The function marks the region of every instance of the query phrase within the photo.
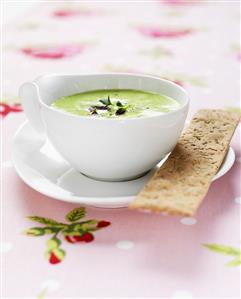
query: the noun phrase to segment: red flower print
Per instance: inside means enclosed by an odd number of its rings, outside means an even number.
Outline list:
[[[59,18],[66,18],[80,16],[88,16],[96,14],[95,12],[88,10],[71,10],[63,9],[61,10],[57,10],[53,12],[53,16]]]
[[[60,260],[52,251],[50,255],[49,262],[52,264],[56,264],[61,262],[61,258]]]
[[[191,33],[192,33],[192,30],[190,29],[178,29],[174,30],[168,29],[170,30],[165,30],[155,27],[141,27],[138,29],[140,33],[146,36],[153,38],[177,38],[182,37]]]
[[[108,221],[102,220],[98,222],[97,227],[99,228],[106,227],[110,225],[110,222]]]
[[[88,243],[93,241],[94,240],[94,236],[90,233],[86,232],[88,233],[85,233],[81,236],[74,236],[74,239],[79,242],[83,241],[84,242]]]
[[[61,262],[64,258],[65,256],[65,252],[64,250],[60,248],[61,242],[58,238],[54,237],[48,241],[48,247],[50,247],[46,254],[47,254],[49,261],[52,264],[57,264]]]
[[[22,110],[21,106],[20,105],[20,104],[9,105],[5,103],[0,103],[0,115],[3,117],[7,116],[9,113],[14,112],[21,112]]]
[[[71,236],[67,235],[65,238],[69,243],[84,242],[89,243],[87,242],[92,242],[94,240],[94,236],[90,233],[87,232],[85,233],[84,234],[80,236],[81,235],[77,235]]]
[[[97,231],[110,225],[111,223],[105,220],[97,220],[93,219],[82,221],[80,220],[85,217],[86,211],[84,207],[80,207],[72,210],[66,214],[65,218],[67,221],[67,223],[60,222],[49,218],[37,216],[33,216],[27,217],[31,220],[39,223],[45,226],[42,226],[29,228],[26,232],[27,235],[36,237],[38,236],[53,235],[47,242],[47,249],[45,254],[50,264],[57,264],[61,262],[65,257],[66,253],[62,246],[61,236],[68,242],[73,244],[79,242],[83,242],[88,243],[93,242],[95,238],[93,233]]]
[[[21,49],[21,52],[29,56],[42,59],[59,59],[67,57],[75,56],[83,51],[83,47],[79,45],[71,44],[73,45],[65,45],[53,47],[45,48],[25,48]]]
[[[65,17],[70,17],[74,16],[79,15],[79,12],[78,11],[64,10],[58,10],[54,12],[53,11],[53,16],[56,17],[64,18]]]
[[[69,235],[66,235],[65,237],[66,241],[70,242],[68,243],[73,243],[78,242],[74,239],[75,238]]]

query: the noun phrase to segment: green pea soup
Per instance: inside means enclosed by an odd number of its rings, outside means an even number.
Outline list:
[[[119,89],[114,89],[110,90],[97,90],[89,91],[62,97],[54,101],[51,106],[57,109],[76,115],[88,117],[105,118],[133,118],[163,114],[177,109],[181,106],[179,102],[172,98],[162,94],[143,91],[139,90]]]

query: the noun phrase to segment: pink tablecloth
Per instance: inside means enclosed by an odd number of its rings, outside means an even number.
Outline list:
[[[3,290],[3,296],[7,298],[54,298],[111,297],[206,298],[240,298],[240,292],[240,181],[240,125],[237,130],[232,142],[236,155],[236,161],[230,172],[213,184],[195,218],[184,218],[141,213],[123,209],[110,210],[87,208],[85,219],[105,220],[92,225],[103,227],[94,233],[94,241],[91,232],[83,237],[61,237],[62,243],[57,249],[48,243],[48,255],[46,242],[51,238],[51,234],[38,237],[27,236],[23,231],[35,226],[41,227],[45,225],[32,222],[25,216],[41,216],[64,222],[65,214],[78,206],[54,200],[42,195],[25,185],[17,175],[11,164],[11,141],[14,133],[25,118],[18,103],[17,95],[20,84],[41,74],[52,72],[65,72],[125,71],[147,73],[171,79],[184,86],[189,92],[191,99],[189,119],[198,108],[239,109],[239,73],[240,63],[239,28],[239,6],[238,2],[167,0],[147,3],[93,2],[74,3],[54,1],[40,4],[5,27],[4,50],[4,87],[1,108],[3,139],[3,160],[1,165],[3,173],[2,218]],[[32,234],[37,234],[39,230],[31,230]],[[209,248],[202,245],[209,244]]]

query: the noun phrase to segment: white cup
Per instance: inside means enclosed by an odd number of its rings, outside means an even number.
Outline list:
[[[20,88],[19,93],[23,108],[30,123],[37,132],[49,140],[55,148],[73,168],[90,177],[101,180],[112,181],[118,181],[134,179],[144,174],[153,167],[171,151],[176,144],[184,126],[189,104],[189,99],[184,89],[175,83],[156,77],[134,74],[108,73],[106,74],[73,74],[68,75],[56,74],[44,75],[31,82],[23,84]],[[51,103],[61,97],[86,91],[101,89],[132,89],[160,93],[173,98],[180,103],[180,108],[164,114],[134,118],[107,119],[74,115],[51,107]]]

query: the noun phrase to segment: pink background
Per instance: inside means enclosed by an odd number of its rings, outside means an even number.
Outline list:
[[[7,298],[36,298],[42,293],[45,298],[119,297],[198,298],[240,298],[240,268],[224,266],[230,257],[212,252],[201,245],[205,243],[215,243],[240,248],[240,125],[232,141],[232,146],[236,154],[236,161],[229,173],[213,183],[200,209],[194,219],[148,214],[121,209],[114,210],[87,208],[87,219],[92,218],[110,220],[112,225],[96,233],[94,242],[87,244],[69,244],[63,240],[63,246],[67,253],[65,259],[59,265],[50,265],[44,256],[47,237],[32,238],[24,235],[23,230],[35,225],[24,217],[31,215],[39,215],[63,221],[65,214],[76,206],[46,197],[29,188],[18,177],[11,164],[11,142],[15,131],[25,119],[24,113],[8,113],[1,120],[3,139],[3,159],[1,164],[3,176],[2,212],[3,296]],[[4,43],[4,59],[3,102],[12,107],[17,101],[18,87],[24,82],[44,73],[61,72],[131,71],[151,74],[177,81],[187,89],[191,98],[189,120],[198,108],[239,108],[239,4],[234,2],[223,3],[202,1],[175,4],[182,1],[158,1],[150,3],[75,3],[54,1],[36,6],[6,25]],[[25,53],[21,49],[31,48],[32,51],[44,47],[48,49],[52,47],[60,57],[52,59],[34,57]],[[52,15],[60,9],[72,13],[61,17]],[[71,57],[64,57],[71,49],[76,51]],[[142,33],[148,31],[150,36]],[[183,33],[187,28],[189,33]]]

